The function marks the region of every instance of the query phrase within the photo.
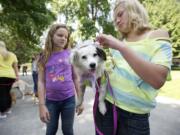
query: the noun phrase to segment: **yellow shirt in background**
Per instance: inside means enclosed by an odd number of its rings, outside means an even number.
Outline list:
[[[0,54],[0,77],[17,78],[16,77],[15,72],[12,65],[14,64],[12,63],[17,63],[18,62],[17,58],[15,54],[11,52],[9,52],[9,56],[7,60],[3,60],[3,58]]]

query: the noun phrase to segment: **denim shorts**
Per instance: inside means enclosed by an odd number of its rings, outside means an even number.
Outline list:
[[[137,114],[129,112],[126,111],[116,107],[117,113],[117,126],[116,135],[150,135],[149,120],[149,113],[147,114]],[[100,131],[104,134],[102,135],[113,135],[114,126],[113,123],[113,104],[109,103],[108,101],[104,101],[106,102],[107,111],[105,115],[104,116],[100,113],[98,109],[95,115],[95,122]],[[99,135],[97,132],[96,135]]]
[[[56,135],[56,133],[58,129],[59,121],[59,117],[61,117],[61,121],[62,125],[61,126],[63,134],[64,135],[74,135],[73,130],[74,117],[75,111],[75,96],[73,96],[69,98],[62,101],[53,101],[46,99],[46,105],[49,111],[50,115],[50,120],[47,124],[47,126],[46,135]]]

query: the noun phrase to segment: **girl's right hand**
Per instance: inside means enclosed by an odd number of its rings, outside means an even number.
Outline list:
[[[76,111],[77,115],[79,115],[83,112],[84,108],[83,104],[76,106]]]
[[[96,41],[98,42],[105,47],[107,47],[118,50],[125,45],[124,44],[122,41],[121,41],[117,39],[111,35],[104,34],[100,34],[100,35],[96,37]]]
[[[45,123],[48,123],[50,120],[50,116],[49,112],[47,108],[44,104],[40,104],[39,107],[39,111],[40,115],[39,113],[41,121]]]

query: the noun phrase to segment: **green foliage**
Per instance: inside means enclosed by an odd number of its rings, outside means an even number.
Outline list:
[[[161,89],[159,95],[162,96],[173,98],[179,100],[180,100],[180,92],[179,87],[180,89],[180,82],[179,84],[180,80],[180,71],[178,70],[175,70],[171,71],[171,81],[167,81]]]
[[[82,18],[81,17],[80,23],[81,21],[81,27],[79,29],[82,33],[84,36],[83,37],[84,39],[88,39],[90,36],[95,37],[95,36],[97,29],[95,26],[95,22],[94,21],[89,19],[86,17]]]
[[[80,34],[79,35],[78,38],[82,39],[86,39],[93,38],[96,36],[96,33],[103,32],[104,32],[115,35],[116,32],[115,32],[112,21],[109,16],[110,9],[110,5],[107,0],[67,0],[63,2],[58,2],[55,0],[54,0],[56,4],[54,4],[54,6],[58,11],[61,15],[62,14],[66,16],[66,21],[70,26],[75,22],[73,21],[78,20],[78,27],[76,31],[80,31],[76,33]]]
[[[95,37],[97,33],[103,32],[108,34],[117,35],[117,33],[114,28],[113,23],[111,18],[110,20],[110,3],[108,3],[108,0],[102,0],[104,1],[98,0],[67,0],[63,2],[61,1],[54,0],[54,6],[56,10],[59,14],[63,14],[66,18],[66,23],[70,25],[71,26],[74,22],[78,23],[77,29],[76,30],[76,34],[79,34],[78,38],[82,39],[93,38]],[[173,46],[173,55],[176,56],[180,55],[180,25],[179,21],[180,15],[180,3],[175,0],[140,0],[145,6],[148,11],[150,17],[150,21],[153,27],[156,28],[163,28],[168,30]]]
[[[0,0],[0,4],[2,9],[0,7],[0,40],[6,41],[9,50],[15,52],[19,59],[20,63],[28,62],[33,54],[40,51],[40,36],[55,19],[56,14],[65,16],[65,23],[69,26],[71,26],[72,37],[75,38],[85,40],[83,39],[88,39],[95,38],[97,33],[104,33],[111,34],[117,36],[118,34],[115,30],[113,24],[110,13],[111,9],[110,5],[109,0],[45,0]],[[167,29],[170,35],[173,46],[173,56],[180,56],[180,25],[179,21],[180,15],[180,5],[179,1],[173,0],[140,0],[145,6],[149,13],[151,23],[153,27],[158,28],[163,28]],[[73,39],[71,39],[71,43],[74,43]],[[49,8],[46,6],[49,5]]]
[[[143,2],[149,13],[150,19],[150,21],[155,28],[163,28],[167,29],[170,35],[171,40],[173,45],[173,55],[176,56],[180,55],[180,22],[179,24],[180,18],[180,3],[175,0],[155,0],[157,1],[151,0],[143,0]]]
[[[38,46],[40,43],[40,37],[45,29],[46,29],[51,22],[55,19],[55,15],[45,7],[48,0],[37,0],[39,1],[33,0],[35,1],[27,0],[1,0],[0,3],[3,9],[0,13],[1,16],[0,21],[0,27],[1,25],[0,34],[1,36],[5,34],[7,37],[4,36],[0,39],[5,41],[11,45],[13,44],[13,47],[9,46],[9,50],[11,50],[15,52],[18,57],[20,63],[27,62],[31,57],[34,50],[35,52],[40,49]]]

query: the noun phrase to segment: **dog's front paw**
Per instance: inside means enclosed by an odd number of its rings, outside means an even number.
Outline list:
[[[106,115],[105,114],[107,110],[106,111],[106,106],[104,102],[99,102],[98,107],[99,107],[99,111],[100,111],[102,115]]]

